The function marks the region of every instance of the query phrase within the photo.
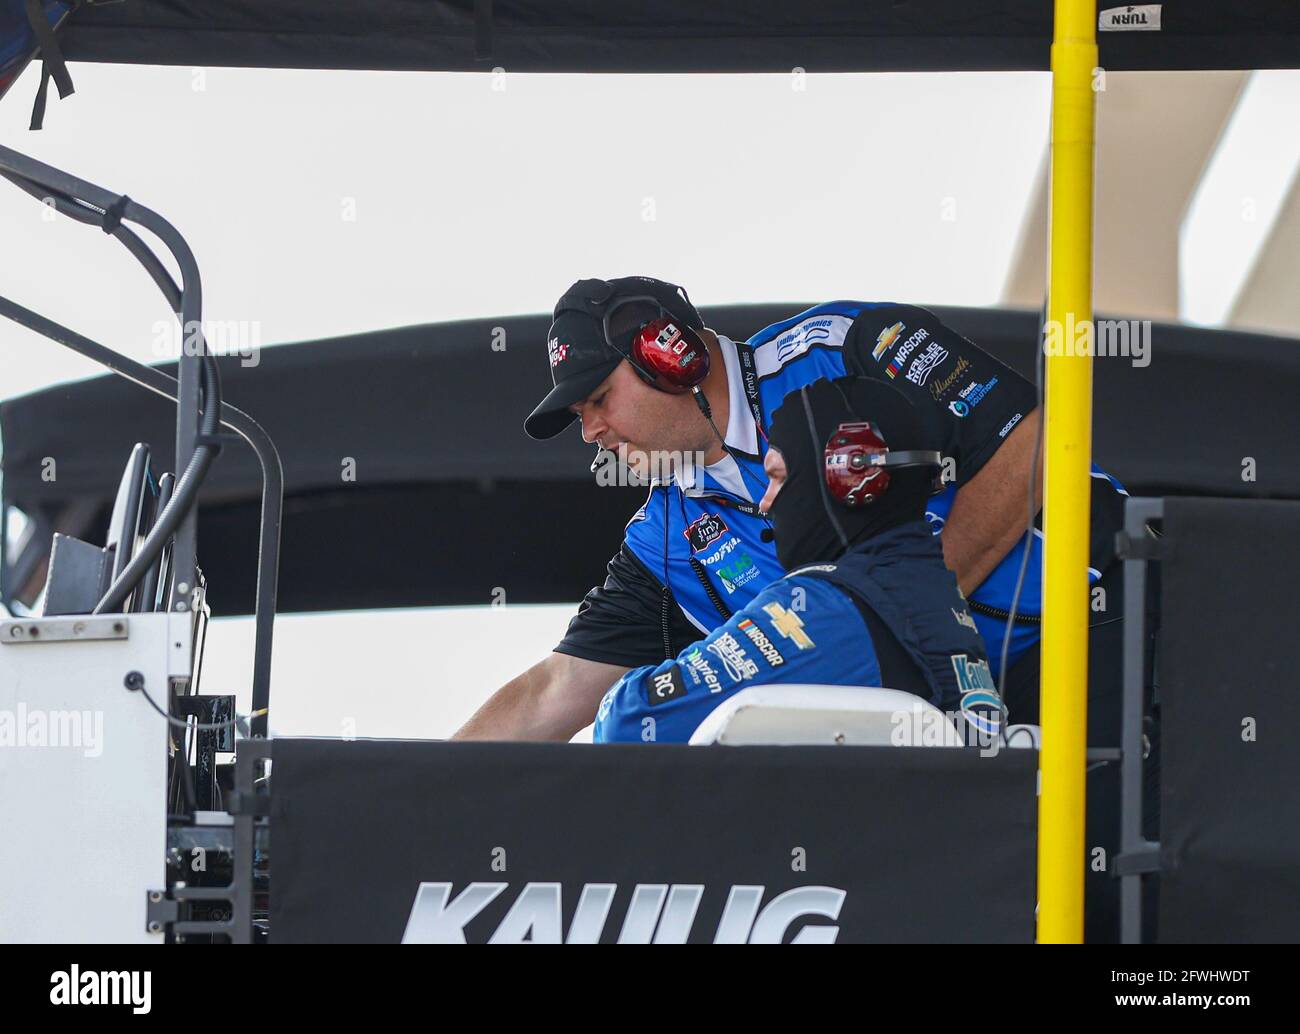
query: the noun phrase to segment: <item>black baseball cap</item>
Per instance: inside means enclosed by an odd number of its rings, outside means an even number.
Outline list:
[[[626,358],[605,339],[604,314],[622,298],[650,297],[667,313],[698,331],[704,323],[683,288],[651,277],[633,276],[610,280],[586,279],[575,282],[557,302],[547,337],[547,349],[553,383],[552,389],[525,420],[524,429],[534,439],[548,439],[560,433],[578,417],[567,408],[588,397]]]

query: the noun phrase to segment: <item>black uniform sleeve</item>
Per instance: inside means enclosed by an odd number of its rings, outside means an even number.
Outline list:
[[[669,641],[666,654],[662,628],[662,613],[665,591],[661,582],[649,574],[624,543],[608,564],[606,581],[588,592],[555,651],[589,660],[631,667],[658,664],[668,657],[673,657],[688,645],[701,637],[701,632],[688,622],[670,593],[667,598]]]
[[[851,327],[843,348],[847,372],[883,381],[902,391],[927,415],[945,455],[954,458],[958,487],[974,477],[1014,427],[1036,407],[1036,391],[1033,384],[945,325],[934,314],[919,306],[900,305],[864,310]]]

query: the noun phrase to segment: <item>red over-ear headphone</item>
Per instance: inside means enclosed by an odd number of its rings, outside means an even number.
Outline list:
[[[827,441],[824,451],[824,480],[830,495],[850,508],[873,503],[888,490],[890,483],[889,469],[917,466],[942,466],[940,452],[931,450],[889,450],[883,437],[872,422],[842,423]]]
[[[604,314],[603,325],[605,337],[611,348],[623,355],[642,378],[653,387],[670,394],[685,394],[701,384],[707,376],[710,368],[709,352],[700,334],[693,328],[664,310],[658,300],[649,296],[619,298]],[[628,306],[653,305],[658,314],[631,330],[631,343],[623,349],[611,329],[611,318]],[[626,339],[630,331],[624,329],[618,337]]]

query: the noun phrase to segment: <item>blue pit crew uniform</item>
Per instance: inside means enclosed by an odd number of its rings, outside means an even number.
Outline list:
[[[675,659],[630,670],[606,694],[599,707],[593,737],[595,742],[685,742],[712,710],[734,693],[753,685],[800,684],[880,686],[912,692],[971,726],[963,734],[983,743],[996,736],[1002,712],[983,645],[951,572],[944,565],[941,547],[924,522],[915,519],[862,542],[834,563],[804,566],[764,588],[714,632],[683,650]]]
[[[731,399],[725,436],[730,455],[704,469],[694,486],[655,486],[627,526],[623,545],[609,564],[606,582],[590,591],[556,650],[573,656],[630,667],[659,663],[729,620],[783,573],[773,544],[760,539],[766,525],[755,510],[768,481],[761,467],[768,421],[788,393],[817,380],[852,374],[880,380],[901,390],[937,424],[944,455],[955,462],[954,478],[927,505],[926,518],[934,534],[941,532],[959,488],[975,476],[1019,422],[1037,406],[1033,384],[943,324],[930,312],[916,306],[833,300],[758,331],[747,343],[718,336]],[[996,679],[1006,622],[1025,545],[1023,539],[970,595],[970,611],[988,647],[990,665]],[[1095,584],[1114,560],[1114,535],[1122,526],[1122,486],[1094,467],[1090,578]],[[1031,617],[1041,612],[1042,534],[1035,530],[1017,612]],[[1014,630],[1008,656],[1011,666],[1040,640],[1038,625],[1021,623]]]

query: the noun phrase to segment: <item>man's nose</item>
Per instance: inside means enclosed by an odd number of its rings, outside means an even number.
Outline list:
[[[579,412],[582,431],[582,437],[585,443],[593,445],[606,429],[605,423],[589,411],[587,407],[582,407]]]

